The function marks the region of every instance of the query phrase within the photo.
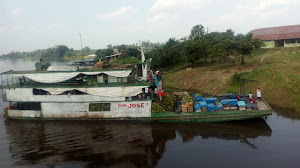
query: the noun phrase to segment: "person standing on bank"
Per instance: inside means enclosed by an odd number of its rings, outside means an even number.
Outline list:
[[[257,90],[257,99],[261,99],[261,91],[259,87]]]
[[[249,92],[249,99],[252,104],[252,94],[253,93]]]

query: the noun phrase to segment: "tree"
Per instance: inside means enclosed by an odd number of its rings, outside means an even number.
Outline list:
[[[191,33],[189,37],[190,40],[198,40],[203,37],[205,33],[204,26],[202,26],[201,24],[199,25],[194,26],[191,30]]]
[[[126,57],[127,55],[126,50],[126,46],[123,44],[118,47],[118,52],[121,53],[122,53],[122,57]]]
[[[246,55],[247,56],[250,55],[253,50],[256,49],[260,48],[263,44],[261,40],[252,38],[252,34],[242,35],[244,34],[238,34],[235,38],[234,47],[238,54],[240,54],[242,59],[241,58],[241,63],[242,65],[245,64],[244,60]]]
[[[108,46],[107,44],[107,49],[112,49],[113,48],[111,44],[109,44]]]
[[[192,66],[194,66],[194,63],[201,58],[207,59],[207,45],[206,40],[202,39],[201,40],[197,40],[193,41],[190,40],[186,43],[184,48],[187,59],[188,62],[192,63]]]
[[[138,57],[138,56],[140,53],[140,51],[136,48],[127,48],[127,52],[128,56],[133,57]]]
[[[53,60],[55,53],[55,52],[54,48],[49,48],[47,49],[42,51],[41,56],[42,59],[46,59],[50,60],[52,58]]]
[[[54,53],[54,57],[61,59],[63,59],[65,52],[66,52],[70,49],[66,46],[64,45],[60,45],[56,47]]]
[[[90,48],[86,46],[86,48],[85,46],[82,50],[83,55],[89,55],[90,52]]]
[[[167,48],[171,47],[179,43],[179,41],[174,38],[171,38],[166,42],[165,47]]]
[[[114,50],[112,49],[100,49],[96,51],[96,54],[98,58],[105,57],[106,56],[113,55],[114,54]]]

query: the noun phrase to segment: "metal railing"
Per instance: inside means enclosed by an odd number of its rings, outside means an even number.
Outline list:
[[[41,83],[25,78],[27,79],[23,79],[16,77],[11,77],[13,76],[8,77],[4,77],[4,74],[1,81],[2,87],[7,88],[29,87],[31,88],[34,87],[71,87],[69,86],[76,87],[106,87],[123,86],[142,85],[147,85],[151,84],[150,82],[146,83],[141,83],[134,79],[129,78],[128,77],[127,82],[112,82],[104,81],[103,83],[99,83],[95,80],[91,79],[87,79],[86,81],[78,81],[75,79],[71,79],[63,82],[55,83]]]

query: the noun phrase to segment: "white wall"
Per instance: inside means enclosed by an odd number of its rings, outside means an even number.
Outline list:
[[[76,118],[83,117],[87,115],[87,108],[89,103],[41,103],[42,112],[42,116],[46,118]]]
[[[111,102],[111,104],[110,111],[89,112],[89,103],[43,103],[41,104],[42,108],[42,115],[43,117],[66,118],[70,117],[73,118],[83,117],[94,118],[103,118],[126,117],[151,117],[151,100],[147,100],[149,101],[141,101],[119,102]]]
[[[28,117],[35,118],[39,118],[40,116],[41,111],[29,110],[8,110],[8,116],[15,117]]]
[[[275,41],[263,41],[263,42],[265,46],[261,48],[274,48],[275,46]]]

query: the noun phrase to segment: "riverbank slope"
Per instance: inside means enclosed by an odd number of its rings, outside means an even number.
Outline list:
[[[246,58],[246,64],[242,66],[240,65],[238,60],[233,60],[232,62],[216,63],[209,65],[204,65],[190,69],[190,65],[187,63],[178,64],[170,69],[164,71],[164,84],[165,88],[172,88],[182,90],[193,90],[202,93],[213,95],[221,93],[232,93],[234,92],[239,93],[239,77],[255,80],[257,81],[246,83],[245,88],[246,93],[252,92],[255,97],[257,88],[262,88],[262,96],[269,104],[273,104],[280,107],[294,109],[300,112],[300,47],[296,48],[285,48],[263,49],[258,50],[249,57]]]

